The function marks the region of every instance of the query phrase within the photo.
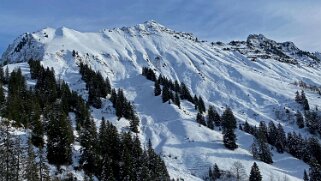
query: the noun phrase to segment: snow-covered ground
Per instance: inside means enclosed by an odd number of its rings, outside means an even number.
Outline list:
[[[273,59],[257,59],[253,61],[236,51],[232,50],[223,50],[224,46],[215,45],[205,42],[197,42],[192,34],[175,32],[152,21],[137,26],[103,30],[97,33],[84,33],[63,27],[57,29],[47,28],[32,34],[27,34],[20,37],[14,42],[2,56],[2,61],[8,62],[11,70],[15,67],[22,67],[23,72],[28,72],[28,64],[24,62],[30,58],[41,60],[43,65],[55,68],[56,78],[62,78],[69,84],[72,89],[78,91],[86,98],[85,84],[81,79],[77,65],[81,62],[88,64],[94,69],[109,77],[114,88],[124,88],[127,99],[134,102],[141,121],[140,132],[139,136],[144,144],[150,139],[156,149],[163,157],[169,170],[171,177],[187,180],[201,180],[202,175],[208,171],[208,167],[216,163],[221,169],[229,170],[234,161],[241,161],[249,174],[253,161],[257,162],[264,179],[269,181],[271,176],[282,179],[286,176],[291,180],[300,180],[303,176],[303,170],[309,168],[306,164],[285,153],[281,154],[273,152],[274,163],[270,165],[253,159],[249,151],[253,136],[237,131],[237,136],[239,148],[233,151],[227,150],[222,143],[222,133],[217,130],[211,130],[203,126],[199,126],[195,121],[196,113],[192,104],[183,101],[180,110],[173,104],[162,103],[161,98],[153,96],[153,82],[147,80],[141,74],[142,67],[149,67],[154,69],[157,74],[161,74],[171,79],[183,82],[197,95],[201,95],[207,105],[214,105],[220,113],[227,106],[231,107],[239,122],[247,121],[251,124],[256,125],[261,121],[269,121],[273,120],[284,125],[286,131],[294,130],[303,134],[307,134],[305,130],[299,130],[291,120],[277,120],[275,111],[280,110],[284,112],[284,108],[289,108],[292,112],[299,108],[294,101],[295,92],[301,89],[292,83],[301,80],[311,85],[321,86],[321,74],[319,66],[310,67],[305,64],[298,65],[283,63]],[[98,125],[102,116],[110,120],[120,129],[125,129],[128,124],[126,120],[117,121],[110,102],[106,100],[101,110],[92,109],[92,114]],[[305,91],[311,107],[321,106],[321,100],[320,95],[309,90]],[[18,51],[14,50],[21,41],[23,36],[29,41]],[[72,50],[76,50],[76,57],[72,56]],[[27,81],[31,86],[35,82]]]

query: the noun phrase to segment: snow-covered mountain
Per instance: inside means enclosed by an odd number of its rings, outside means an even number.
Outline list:
[[[265,181],[271,177],[283,179],[285,175],[291,180],[301,180],[303,176],[303,170],[309,167],[303,162],[286,153],[282,154],[273,151],[274,164],[267,164],[253,159],[249,149],[254,137],[238,130],[237,135],[239,148],[233,151],[228,150],[223,146],[221,130],[211,130],[204,126],[200,126],[195,122],[196,112],[193,105],[184,101],[180,110],[176,106],[162,103],[161,97],[154,97],[153,82],[147,80],[141,75],[142,67],[150,67],[157,73],[186,84],[193,94],[201,95],[207,105],[213,105],[221,113],[227,106],[231,107],[240,124],[246,121],[255,126],[261,121],[271,121],[280,122],[288,132],[294,130],[304,135],[308,134],[306,130],[297,128],[293,121],[295,112],[300,107],[294,102],[295,92],[302,89],[293,83],[302,81],[312,87],[321,87],[320,53],[312,53],[300,50],[291,42],[278,43],[261,35],[249,35],[246,41],[234,41],[227,43],[202,41],[190,33],[176,32],[152,20],[132,27],[105,29],[99,32],[81,32],[63,27],[57,29],[51,28],[46,28],[36,32],[23,34],[14,41],[2,55],[2,62],[8,65],[10,69],[19,66],[28,72],[28,65],[26,61],[30,59],[41,60],[43,65],[55,68],[56,77],[64,79],[72,88],[86,96],[84,84],[78,71],[80,62],[87,64],[93,69],[109,77],[114,87],[124,89],[128,99],[134,102],[141,121],[140,128],[140,136],[144,144],[150,138],[155,148],[163,157],[169,170],[171,177],[187,180],[201,180],[202,175],[207,172],[209,166],[215,163],[222,169],[229,170],[234,161],[240,161],[245,167],[248,174],[254,161],[258,163]],[[92,113],[97,122],[103,116],[114,122],[119,128],[125,126],[109,110],[110,102],[105,100],[103,110],[92,109]],[[321,106],[320,94],[307,88],[306,93],[311,107]],[[289,110],[291,116],[284,115],[285,110]]]

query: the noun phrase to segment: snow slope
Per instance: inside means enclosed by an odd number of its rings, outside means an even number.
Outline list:
[[[219,44],[200,41],[190,33],[175,32],[153,21],[149,21],[135,26],[103,30],[99,32],[81,32],[63,27],[57,29],[47,28],[34,33],[27,33],[17,38],[2,56],[2,62],[8,63],[11,68],[19,66],[28,67],[26,61],[31,58],[41,60],[43,65],[55,68],[56,76],[65,80],[73,89],[78,91],[86,97],[85,85],[78,73],[78,64],[82,61],[111,79],[113,87],[125,89],[126,97],[135,103],[141,122],[141,131],[140,136],[144,144],[150,138],[157,151],[162,154],[170,173],[173,178],[184,178],[184,180],[200,180],[210,165],[217,163],[220,168],[228,170],[235,161],[241,161],[248,173],[254,160],[249,152],[253,137],[242,132],[237,133],[239,148],[234,151],[230,151],[224,148],[220,131],[200,126],[194,121],[196,113],[193,106],[187,102],[182,102],[182,109],[162,102],[160,97],[153,96],[153,82],[146,80],[141,74],[142,67],[149,67],[154,69],[156,73],[164,75],[171,79],[183,82],[196,94],[202,96],[207,105],[214,105],[220,112],[230,105],[239,122],[247,121],[255,126],[260,121],[275,120],[285,126],[286,131],[294,130],[303,134],[307,134],[305,130],[298,130],[293,121],[282,117],[276,117],[276,110],[288,108],[293,112],[299,107],[294,101],[295,91],[301,89],[292,84],[296,81],[303,81],[311,85],[320,87],[321,76],[319,58],[319,53],[311,53],[304,56],[298,56],[299,49],[290,43],[277,43],[266,38],[262,35],[250,35],[247,42],[252,44],[241,42],[234,44]],[[285,174],[290,180],[302,180],[303,170],[309,168],[303,162],[294,158],[287,154],[274,153],[273,159],[275,163],[269,165],[256,160],[266,181],[272,174],[274,178],[283,178]],[[104,101],[105,107],[100,110],[93,110],[93,116],[98,122],[102,115],[115,123],[120,128],[127,126],[125,119],[117,122],[109,101]],[[311,107],[321,106],[320,95],[313,91],[305,90]],[[265,43],[268,47],[279,46],[279,50],[285,54],[288,61],[283,61],[277,53],[269,53]],[[76,56],[71,56],[74,49]]]

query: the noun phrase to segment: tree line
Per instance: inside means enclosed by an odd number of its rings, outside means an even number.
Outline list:
[[[315,178],[321,178],[321,145],[318,140],[318,139],[314,137],[304,138],[301,135],[294,132],[285,133],[283,128],[280,123],[276,126],[272,121],[266,126],[265,122],[260,122],[259,128],[249,125],[246,121],[242,126],[241,124],[239,129],[254,136],[255,137],[254,142],[252,146],[252,151],[253,157],[267,163],[271,163],[273,162],[268,144],[272,145],[278,153],[282,153],[287,152],[293,156],[305,162],[310,165],[309,174],[312,181],[314,177]]]

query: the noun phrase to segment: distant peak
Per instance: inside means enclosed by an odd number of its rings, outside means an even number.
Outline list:
[[[79,32],[73,29],[68,28],[64,26],[60,26],[62,27],[57,28],[55,32],[55,33],[57,36],[61,36],[74,33],[77,32]]]
[[[135,26],[138,27],[142,27],[142,26],[146,28],[144,29],[150,29],[160,31],[158,30],[168,29],[163,25],[154,20],[147,20],[149,21],[145,21],[143,24],[139,24]]]
[[[247,39],[248,41],[253,40],[257,40],[261,41],[268,40],[263,34],[250,34]]]
[[[147,20],[149,21],[145,21],[144,24],[147,25],[158,27],[165,27],[163,25],[154,20]]]
[[[70,30],[70,29],[64,26],[60,26],[62,27],[59,27],[55,30],[62,31]]]

